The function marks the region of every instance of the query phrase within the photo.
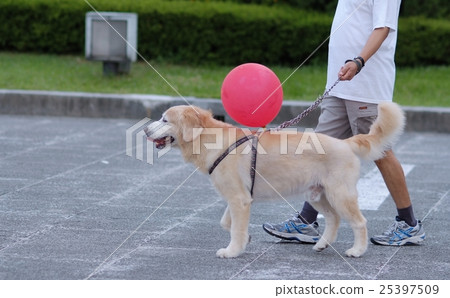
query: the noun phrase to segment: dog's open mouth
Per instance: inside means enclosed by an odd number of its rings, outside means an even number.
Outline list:
[[[167,136],[156,139],[153,139],[149,137],[147,139],[150,141],[154,142],[157,149],[162,149],[166,147],[168,143],[169,144],[171,144],[176,140],[171,136]]]

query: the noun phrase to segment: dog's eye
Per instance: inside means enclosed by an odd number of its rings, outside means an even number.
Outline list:
[[[162,122],[167,123],[168,122],[167,119],[163,118],[162,117]]]

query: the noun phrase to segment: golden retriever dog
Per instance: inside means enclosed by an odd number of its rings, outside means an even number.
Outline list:
[[[251,132],[214,119],[211,112],[192,106],[175,106],[168,109],[159,121],[154,122],[144,128],[149,140],[154,142],[159,150],[171,145],[180,149],[185,161],[193,163],[201,171],[208,174],[217,190],[228,204],[220,222],[221,226],[230,232],[231,240],[228,246],[217,251],[216,256],[223,258],[233,258],[243,253],[249,240],[248,230],[251,202],[268,197],[278,199],[298,195],[304,192],[311,193],[306,198],[325,218],[325,229],[320,239],[312,248],[317,251],[321,251],[336,240],[341,217],[349,222],[354,234],[354,245],[344,253],[350,257],[360,257],[367,249],[367,235],[366,220],[361,213],[358,206],[357,182],[360,174],[360,158],[375,160],[383,157],[383,152],[391,146],[402,132],[405,120],[401,108],[395,103],[385,102],[378,105],[379,114],[367,135],[357,135],[344,140],[337,139],[311,131],[299,132],[295,130],[272,131],[268,130],[260,133]],[[243,138],[243,146],[232,146]]]

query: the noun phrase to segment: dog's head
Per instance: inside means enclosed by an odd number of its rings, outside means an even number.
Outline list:
[[[192,106],[175,106],[164,112],[161,119],[152,123],[143,129],[150,141],[154,142],[157,149],[164,149],[167,145],[176,146],[191,142],[197,138],[200,135],[208,120],[213,118],[211,112]]]

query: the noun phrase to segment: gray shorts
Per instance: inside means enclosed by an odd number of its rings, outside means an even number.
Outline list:
[[[319,118],[319,122],[315,130],[316,132],[328,135],[340,139],[345,139],[357,134],[367,134],[369,131],[372,124],[378,115],[377,104],[367,103],[347,100],[334,97],[326,97],[321,104],[321,114]]]

